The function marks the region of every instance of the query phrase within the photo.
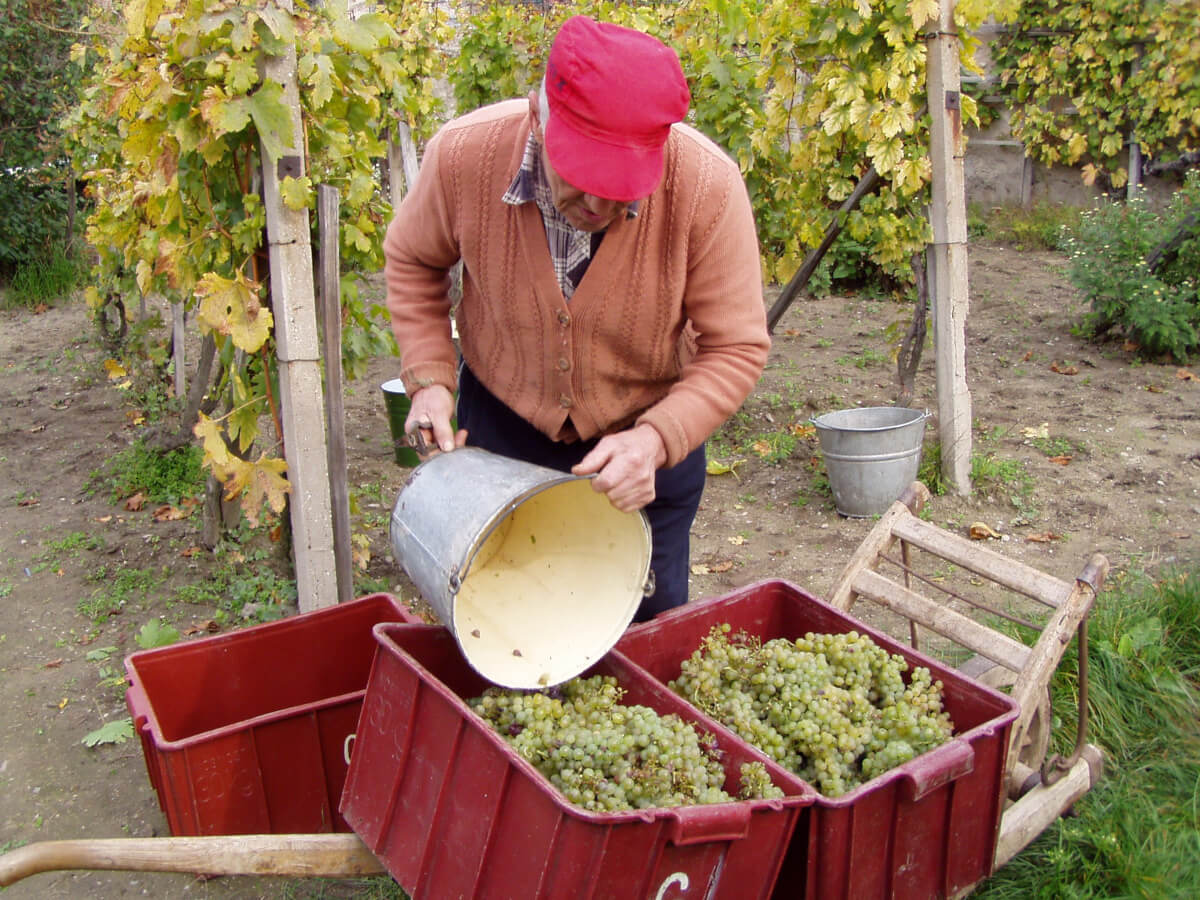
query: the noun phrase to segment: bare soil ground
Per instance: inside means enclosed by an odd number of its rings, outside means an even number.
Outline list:
[[[0,311],[0,677],[0,851],[43,840],[163,835],[167,830],[136,741],[87,748],[82,736],[125,713],[119,673],[141,624],[161,614],[182,632],[213,619],[213,607],[178,603],[179,586],[204,580],[218,563],[197,551],[200,516],[157,522],[149,509],[135,512],[90,487],[92,473],[139,434],[129,397],[104,375],[105,352],[79,302],[39,311]],[[1107,555],[1115,569],[1194,566],[1200,556],[1200,384],[1189,369],[1141,362],[1118,344],[1091,346],[1071,334],[1082,305],[1064,277],[1062,256],[981,243],[971,247],[968,379],[973,406],[973,448],[986,473],[970,496],[935,495],[927,513],[933,523],[961,533],[981,522],[997,534],[989,546],[1053,575],[1072,580],[1095,550]],[[891,405],[896,394],[892,350],[912,308],[884,300],[832,297],[795,302],[778,326],[767,373],[742,412],[712,443],[712,455],[734,466],[735,473],[711,476],[692,537],[693,598],[719,595],[762,579],[784,578],[825,597],[873,521],[838,516],[824,482],[816,439],[804,427],[815,413],[854,406]],[[355,527],[370,538],[372,560],[361,574],[363,591],[386,588],[411,599],[412,588],[389,555],[386,517],[409,471],[395,466],[378,384],[396,373],[395,359],[375,359],[366,377],[348,384],[345,397],[350,486],[358,503]],[[367,888],[350,881],[194,877],[136,872],[59,872],[35,876],[4,891],[5,898],[215,898],[356,896]],[[125,569],[154,573],[153,585],[116,614],[96,622],[78,608]],[[927,348],[911,406],[937,412],[932,348]],[[796,444],[773,456],[759,440],[786,431]],[[936,417],[926,427],[927,452],[939,432]]]

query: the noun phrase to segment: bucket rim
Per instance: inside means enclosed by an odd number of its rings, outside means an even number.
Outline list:
[[[819,429],[864,433],[892,430],[922,423],[932,416],[928,409],[922,410],[909,407],[880,406],[870,407],[850,407],[838,410],[832,410],[817,416],[810,417],[809,422],[815,427]],[[914,413],[915,415],[905,421],[883,425],[855,426],[834,425],[822,420],[843,413],[873,411],[897,411]]]

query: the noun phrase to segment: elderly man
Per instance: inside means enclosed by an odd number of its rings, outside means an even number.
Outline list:
[[[623,511],[644,510],[651,527],[655,590],[636,615],[640,621],[687,601],[689,534],[705,485],[704,441],[741,405],[761,373],[769,348],[755,228],[745,187],[735,163],[706,137],[682,123],[691,97],[676,53],[656,39],[638,31],[577,16],[564,23],[553,43],[540,91],[471,112],[446,124],[428,144],[418,181],[399,208],[385,238],[387,302],[401,354],[401,376],[413,405],[406,425],[445,452],[466,444],[593,479],[593,487]],[[452,342],[448,270],[462,260],[462,299],[455,312],[462,359]]]

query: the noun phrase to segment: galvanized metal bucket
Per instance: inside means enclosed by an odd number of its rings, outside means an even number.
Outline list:
[[[925,423],[929,412],[897,407],[868,407],[842,410],[824,414],[811,420],[816,429],[837,511],[847,517],[867,517],[883,513],[916,477],[919,468]]]
[[[395,556],[442,623],[452,632],[467,661],[486,679],[505,687],[534,688],[557,684],[581,673],[608,652],[629,625],[647,589],[650,557],[650,529],[644,514],[618,512],[604,495],[593,490],[589,479],[496,455],[478,448],[465,448],[434,456],[415,469],[398,496],[391,519],[391,540]]]

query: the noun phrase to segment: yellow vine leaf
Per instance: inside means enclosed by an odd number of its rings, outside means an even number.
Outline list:
[[[916,28],[920,28],[926,24],[938,18],[940,9],[937,0],[910,0],[908,7],[908,13]]]
[[[263,454],[253,463],[235,458],[237,464],[232,467],[231,477],[225,481],[225,496],[226,500],[240,497],[243,512],[252,527],[258,527],[263,504],[267,503],[276,514],[283,511],[286,501],[286,496],[292,489],[284,474],[287,468],[285,460]]]
[[[232,281],[212,272],[208,272],[197,283],[195,293],[199,300],[197,319],[208,329],[230,337],[236,346],[248,352],[256,352],[269,337],[273,324],[273,318],[270,310],[261,306],[258,297],[257,286],[246,281],[240,274]]]
[[[194,435],[201,440],[205,462],[212,470],[215,477],[223,481],[236,458],[229,451],[222,436],[220,424],[206,415],[202,411],[198,415],[198,421],[193,430]]]
[[[312,182],[308,176],[297,178],[293,176],[286,176],[279,185],[280,197],[287,208],[298,211],[307,208],[312,195]]]

